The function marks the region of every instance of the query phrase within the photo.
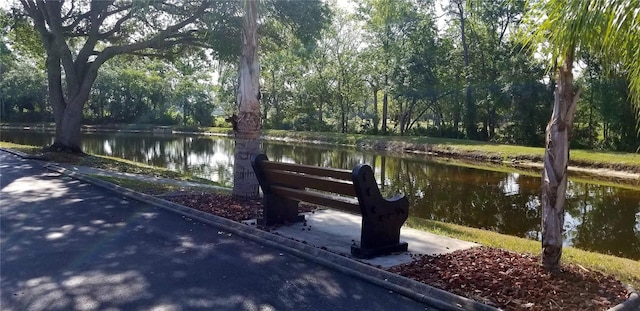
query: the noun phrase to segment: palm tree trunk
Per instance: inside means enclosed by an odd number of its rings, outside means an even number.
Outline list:
[[[259,66],[257,32],[257,0],[246,0],[245,5],[245,14],[243,44],[243,48],[239,66],[239,80],[237,100],[238,104],[237,127],[235,131],[234,176],[233,196],[240,199],[256,198],[259,194],[259,185],[251,165],[251,160],[253,156],[259,153],[259,140],[261,124],[259,80]]]
[[[563,66],[559,68],[558,77],[554,99],[554,110],[546,129],[546,146],[544,158],[544,166],[542,178],[542,263],[546,271],[557,272],[560,268],[560,260],[562,253],[564,215],[567,181],[567,168],[569,160],[569,143],[579,92],[574,88],[572,72],[573,57],[567,56]]]

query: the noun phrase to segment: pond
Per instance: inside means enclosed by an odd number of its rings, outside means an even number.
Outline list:
[[[385,193],[392,194],[398,192],[405,194],[411,202],[410,212],[412,216],[490,230],[506,234],[534,239],[540,239],[540,175],[531,176],[515,172],[502,172],[456,165],[439,161],[420,155],[406,155],[401,157],[343,147],[263,141],[262,149],[271,160],[349,169],[361,162],[369,163],[375,169],[376,177]],[[564,243],[579,248],[639,260],[640,256],[640,189],[603,185],[570,179],[567,192]],[[82,135],[84,152],[112,156],[179,171],[191,172],[198,176],[210,179],[230,187],[233,180],[234,140],[226,137],[167,134],[137,133],[87,133]],[[53,133],[32,131],[3,131],[0,136],[3,141],[32,145],[47,145],[53,143]]]

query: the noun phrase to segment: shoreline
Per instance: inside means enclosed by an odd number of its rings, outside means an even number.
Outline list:
[[[451,163],[455,165],[461,164],[469,164],[481,168],[490,169],[498,167],[502,170],[522,170],[526,171],[532,175],[542,175],[543,164],[541,157],[539,161],[532,159],[523,159],[507,158],[506,160],[496,155],[485,155],[451,152],[453,151],[442,152],[432,146],[402,142],[397,143],[404,145],[399,147],[395,144],[391,144],[385,143],[386,147],[366,145],[338,144],[315,139],[296,139],[287,137],[269,136],[262,135],[261,139],[290,142],[314,144],[335,145],[376,152],[380,152],[398,157],[409,157],[422,156],[434,161]],[[604,164],[579,166],[574,164],[568,166],[569,173],[579,174],[571,177],[586,179],[595,177],[598,181],[611,182],[618,184],[640,187],[640,167],[637,168],[637,172],[629,170],[623,170],[606,167]],[[231,138],[232,135],[225,135]]]
[[[411,137],[380,136],[377,140],[373,137],[358,138],[354,143],[345,143],[328,139],[318,132],[295,132],[296,137],[275,135],[273,130],[263,130],[260,139],[267,140],[300,143],[306,143],[339,146],[381,153],[401,157],[410,157],[421,156],[431,160],[455,164],[459,162],[480,168],[507,170],[523,170],[532,175],[541,174],[543,167],[542,157],[529,155],[513,156],[505,156],[488,152],[477,152],[466,150],[454,150],[450,146],[444,147],[430,144],[407,142]],[[595,177],[598,181],[610,182],[635,187],[640,187],[640,166],[631,165],[613,164],[604,162],[598,163],[585,163],[581,161],[571,160],[567,171],[576,178],[591,179]],[[166,134],[217,136],[234,138],[231,128],[217,128],[221,131],[198,131],[191,129],[184,131],[174,126],[132,125],[130,129],[122,126],[83,125],[82,131],[87,133],[108,132]],[[8,125],[2,124],[0,130],[43,131],[55,131],[53,125],[39,124]]]

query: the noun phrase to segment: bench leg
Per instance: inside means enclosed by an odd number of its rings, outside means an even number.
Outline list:
[[[263,201],[263,213],[262,218],[258,219],[258,224],[265,226],[288,223],[301,222],[305,221],[304,215],[299,215],[298,210],[298,201],[279,197],[272,195],[265,195]]]
[[[351,250],[351,254],[357,258],[369,258],[399,252],[406,252],[408,249],[408,244],[400,241],[400,229],[406,218],[401,215],[396,215],[392,216],[375,216],[363,217],[362,222],[361,238],[360,245],[352,245]]]
[[[352,178],[356,194],[357,194],[362,216],[362,220],[361,241],[359,246],[357,245],[352,246],[351,252],[354,257],[361,258],[369,258],[396,252],[403,252],[407,251],[408,247],[407,243],[400,242],[400,229],[408,217],[409,200],[400,194],[390,199],[383,198],[375,180],[373,169],[368,165],[359,164],[352,170]]]

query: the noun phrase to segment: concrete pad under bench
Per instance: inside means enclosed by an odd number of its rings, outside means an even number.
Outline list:
[[[361,216],[351,214],[336,210],[325,209],[315,211],[315,213],[305,213],[306,223],[296,223],[272,228],[272,232],[318,247],[323,247],[332,252],[350,257],[352,243],[360,243]],[[402,226],[400,242],[408,242],[408,252],[378,257],[370,259],[362,259],[361,261],[386,268],[410,262],[412,261],[410,254],[420,254],[431,255],[444,254],[463,249],[479,246],[479,244],[459,240],[422,231]]]

